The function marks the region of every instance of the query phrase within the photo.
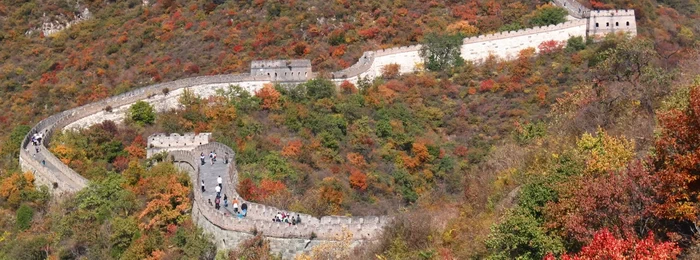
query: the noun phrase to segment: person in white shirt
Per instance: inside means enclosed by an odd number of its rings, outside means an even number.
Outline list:
[[[221,188],[222,187],[217,186],[216,185],[215,190],[217,194],[217,198],[218,197],[220,196]]]
[[[222,180],[221,176],[218,176],[217,180],[218,186],[222,188]]]

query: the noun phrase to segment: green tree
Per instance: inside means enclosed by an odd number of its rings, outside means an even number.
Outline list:
[[[0,151],[4,156],[9,163],[11,167],[7,168],[18,168],[16,163],[16,159],[19,155],[19,151],[22,141],[31,128],[26,125],[18,125],[13,128],[8,139],[5,141],[4,145],[0,145]]]
[[[31,226],[31,222],[34,214],[34,210],[29,206],[25,204],[22,204],[18,209],[16,213],[16,221],[17,227],[18,229],[23,231],[29,229]]]
[[[491,228],[491,233],[486,243],[491,253],[488,258],[491,259],[542,259],[548,252],[557,253],[563,252],[564,247],[560,238],[547,233],[545,229],[537,219],[525,210],[521,209],[517,209],[505,215],[504,221],[495,225]]]
[[[578,51],[585,49],[586,45],[584,40],[583,37],[579,36],[574,36],[576,37],[572,37],[567,40],[566,50],[571,52]]]
[[[179,248],[185,259],[211,259],[215,254],[215,247],[211,242],[211,236],[204,234],[201,228],[196,227],[190,219],[188,219],[181,225],[179,227],[173,238],[173,243]]]
[[[129,109],[129,118],[140,126],[154,124],[156,116],[153,107],[148,103],[144,101],[138,101],[132,105]]]
[[[425,36],[423,40],[423,44],[420,50],[420,55],[424,62],[425,68],[432,71],[440,71],[463,64],[464,62],[460,55],[461,54],[460,47],[462,44],[462,37],[458,34],[454,34],[450,35],[446,34],[443,35],[432,33]]]
[[[324,98],[331,98],[336,96],[336,87],[330,80],[319,78],[313,79],[304,84],[306,89],[306,95],[312,100],[316,100]]]
[[[533,14],[532,13],[533,17],[530,21],[531,24],[535,26],[544,26],[557,24],[562,23],[566,21],[566,17],[568,13],[565,9],[552,5],[544,5],[535,10]]]
[[[136,219],[133,217],[129,217],[125,218],[117,217],[111,221],[112,233],[110,237],[110,241],[112,246],[112,250],[111,255],[116,258],[119,258],[124,251],[130,246],[132,242],[139,238],[141,234],[140,233]]]

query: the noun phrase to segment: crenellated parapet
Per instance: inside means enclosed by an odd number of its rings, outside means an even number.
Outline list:
[[[273,253],[281,253],[285,259],[291,258],[299,253],[308,251],[319,242],[327,242],[332,243],[340,238],[347,231],[356,245],[376,240],[382,230],[392,219],[386,216],[347,217],[343,216],[326,216],[319,218],[306,214],[298,213],[248,201],[239,196],[235,188],[238,183],[238,173],[235,161],[235,152],[229,147],[220,143],[212,142],[200,145],[192,144],[189,150],[170,150],[167,155],[171,161],[187,170],[193,183],[194,200],[192,210],[193,217],[199,222],[206,233],[211,233],[222,248],[231,248],[237,246],[241,242],[257,233],[261,233],[270,240],[273,244],[282,246],[273,246]],[[230,210],[224,208],[216,209],[209,202],[210,198],[203,194],[201,190],[197,188],[207,173],[222,176],[224,180],[222,194],[227,194],[230,201],[236,199],[248,205],[248,213],[244,218],[234,216]],[[211,152],[228,156],[229,162],[221,172],[204,172],[202,167],[214,167],[206,163],[201,165],[198,157],[202,154],[206,155]],[[287,223],[273,222],[272,218],[278,211],[301,217],[302,222],[296,225],[291,225]],[[303,244],[311,241],[315,241],[314,245],[309,246],[289,248],[291,244]],[[225,165],[219,160],[216,165]]]
[[[257,76],[264,76],[269,77],[272,81],[277,82],[304,81],[311,79],[313,75],[311,63],[309,60],[298,59],[300,60],[257,60],[251,62],[250,75]]]
[[[572,17],[579,18],[579,19],[588,17],[590,10],[590,9],[584,6],[575,0],[553,0],[554,4],[567,10],[567,11]]]
[[[193,77],[151,85],[55,114],[37,123],[23,139],[19,159],[22,170],[34,173],[37,185],[47,185],[52,194],[57,195],[76,192],[87,186],[88,181],[62,162],[47,149],[55,131],[84,128],[108,120],[118,122],[123,121],[130,106],[139,100],[151,104],[158,112],[180,108],[179,97],[187,91],[204,98],[216,95],[218,91],[235,84],[253,94],[266,83],[300,84],[315,76],[308,60],[253,61],[250,73]],[[390,220],[385,217],[353,217],[331,216],[316,218],[309,215],[299,214],[304,221],[302,225],[284,229],[279,224],[269,221],[274,213],[280,211],[289,212],[274,207],[248,202],[250,208],[249,215],[244,219],[239,219],[210,207],[203,196],[195,191],[195,199],[192,213],[198,224],[215,235],[219,244],[229,248],[252,236],[252,230],[261,231],[273,241],[273,249],[283,250],[291,246],[298,251],[308,250],[308,245],[315,245],[320,241],[330,241],[344,229],[349,229],[353,234],[354,241],[365,241],[375,237]],[[599,37],[608,33],[626,32],[636,36],[636,26],[634,10],[623,10],[591,11],[572,0],[554,0],[555,4],[564,7],[574,19],[561,24],[483,35],[464,39],[460,48],[462,59],[478,62],[492,55],[504,59],[512,59],[523,49],[536,48],[546,41],[564,42],[572,36]],[[214,150],[221,151],[220,155],[228,153],[231,161],[226,171],[228,185],[224,186],[224,193],[240,198],[235,190],[238,176],[235,164],[235,154],[231,148],[222,144],[208,141],[208,135],[171,135],[149,136],[149,156],[158,150],[166,150],[174,162],[191,173],[192,180],[198,185],[200,164],[197,158],[199,154]],[[385,65],[398,64],[400,73],[411,73],[422,69],[422,59],[419,54],[421,45],[412,45],[365,52],[355,64],[343,70],[331,73],[332,81],[339,84],[346,80],[356,84],[361,77],[370,79],[380,76]],[[36,133],[42,133],[44,138],[37,148],[30,143],[31,136]],[[307,239],[312,233],[316,235],[316,240]]]
[[[628,9],[630,10],[597,10],[591,11],[588,20],[588,35],[591,37],[601,37],[607,34],[622,32],[628,33],[633,37],[637,35],[636,18],[634,10]]]

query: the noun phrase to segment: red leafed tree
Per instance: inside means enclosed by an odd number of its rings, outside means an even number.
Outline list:
[[[693,222],[697,221],[699,203],[698,198],[700,194],[700,155],[700,88],[696,87],[690,93],[688,107],[683,110],[674,109],[658,116],[662,127],[661,135],[657,138],[656,147],[655,167],[660,180],[660,184],[657,190],[664,202],[656,208],[655,213],[660,217],[682,221],[686,220]]]
[[[562,255],[561,260],[577,260],[600,259],[614,260],[637,259],[657,260],[676,259],[680,253],[680,249],[675,243],[669,242],[657,242],[651,233],[644,240],[629,239],[627,240],[615,238],[613,234],[606,229],[597,231],[592,242],[582,248],[580,253],[573,255]],[[555,259],[551,254],[544,259]]]
[[[650,229],[645,225],[654,217],[652,211],[656,204],[656,199],[654,189],[658,179],[644,167],[641,162],[632,162],[628,169],[618,172],[611,172],[595,178],[587,177],[582,177],[564,184],[560,188],[560,197],[558,201],[547,204],[546,211],[549,227],[561,230],[562,235],[583,243],[589,243],[594,236],[596,230],[605,229],[619,237],[628,238],[635,238],[646,233]]]
[[[260,183],[259,188],[255,189],[254,197],[260,200],[264,199],[271,196],[278,194],[286,190],[288,188],[280,181],[275,181],[267,179],[263,179]]]
[[[261,107],[268,110],[277,110],[280,106],[279,102],[281,94],[274,88],[272,84],[265,84],[262,89],[255,92],[255,96],[262,100]]]
[[[340,87],[343,93],[350,94],[358,92],[356,86],[352,83],[346,80],[341,83]]]
[[[367,180],[367,176],[359,170],[354,168],[353,167],[350,171],[351,173],[349,179],[350,186],[356,189],[363,190],[364,190],[368,187]]]
[[[490,91],[494,88],[495,82],[493,79],[489,79],[482,81],[480,84],[479,90],[482,92]]]
[[[563,48],[563,44],[561,42],[553,40],[548,40],[550,41],[545,41],[541,43],[538,47],[540,53],[546,54],[554,52],[562,49]]]
[[[244,199],[252,200],[257,199],[253,197],[255,192],[256,187],[252,180],[248,178],[245,178],[239,182],[237,189],[241,197],[246,198]]]

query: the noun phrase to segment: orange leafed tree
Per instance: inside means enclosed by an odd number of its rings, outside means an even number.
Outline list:
[[[347,158],[350,163],[357,167],[362,167],[366,166],[366,162],[364,156],[358,153],[352,153],[352,152],[347,154]]]
[[[301,147],[302,149],[303,143],[299,140],[293,140],[289,142],[288,142],[286,146],[285,146],[280,154],[286,157],[294,157],[298,156],[301,152]]]
[[[427,147],[424,143],[418,142],[414,142],[412,146],[412,151],[416,159],[421,162],[426,162],[430,157],[430,155]]]
[[[364,190],[368,187],[367,180],[367,176],[359,170],[354,168],[350,170],[351,173],[349,179],[350,186],[356,189],[363,190]]]
[[[264,84],[263,88],[255,92],[255,96],[261,99],[261,108],[268,110],[274,110],[279,109],[280,105],[280,100],[281,94],[274,88],[272,84]]]
[[[270,196],[273,196],[285,191],[287,189],[286,185],[279,181],[275,181],[267,179],[263,179],[260,183],[259,188],[255,189],[254,196],[255,197],[260,200],[264,199]]]
[[[161,185],[157,185],[148,191],[148,195],[150,199],[146,206],[139,215],[139,219],[143,220],[142,228],[146,229],[157,228],[164,228],[171,224],[177,224],[183,219],[182,217],[190,208],[191,203],[189,196],[190,189],[182,184],[174,174],[164,178],[162,177],[155,177],[147,178],[146,183],[161,183]]]

